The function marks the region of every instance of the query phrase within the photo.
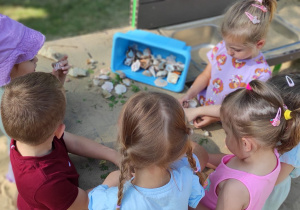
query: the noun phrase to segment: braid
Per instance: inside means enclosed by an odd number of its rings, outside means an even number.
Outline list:
[[[126,150],[122,149],[121,148],[121,153],[123,157],[122,161],[121,162],[121,173],[119,178],[118,191],[118,195],[117,206],[116,210],[120,209],[121,203],[123,196],[123,187],[127,177],[128,177],[129,173],[129,158]]]
[[[197,168],[195,159],[193,157],[192,148],[193,147],[189,146],[187,151],[186,153],[189,163],[191,167],[196,173],[196,174],[199,178],[201,186],[202,185],[203,185],[205,180],[203,174],[200,172],[199,171]]]

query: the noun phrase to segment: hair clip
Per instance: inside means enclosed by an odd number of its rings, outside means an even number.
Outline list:
[[[270,122],[272,125],[276,127],[279,126],[280,122],[281,114],[281,108],[279,107],[275,118],[270,120]]]
[[[285,76],[287,82],[289,86],[289,87],[293,87],[295,85],[293,81],[289,76]]]
[[[292,111],[287,109],[288,110],[285,110],[284,114],[285,120],[289,120],[292,119],[291,112],[292,114]]]
[[[252,4],[252,6],[253,6],[263,11],[263,12],[267,12],[267,8],[265,6],[256,4]]]
[[[252,88],[249,83],[248,83],[246,87],[247,90],[252,90]]]
[[[197,166],[196,170],[193,171],[196,173],[200,171],[200,170],[199,166],[198,168]]]
[[[257,17],[258,16],[254,16],[249,13],[250,12],[245,12],[245,13],[249,19],[253,24],[257,24],[261,22],[260,21]]]

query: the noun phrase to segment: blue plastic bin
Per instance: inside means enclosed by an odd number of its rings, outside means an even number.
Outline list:
[[[191,47],[186,45],[185,42],[155,34],[146,31],[138,30],[134,30],[126,33],[115,33],[113,39],[112,53],[111,66],[112,71],[115,72],[119,70],[123,71],[128,78],[157,87],[153,82],[158,78],[152,77],[148,77],[142,74],[143,69],[136,72],[131,71],[131,67],[124,65],[124,61],[126,57],[126,52],[129,46],[134,46],[132,45],[137,44],[139,50],[142,51],[146,48],[150,48],[151,52],[155,56],[159,54],[164,58],[170,55],[176,56],[176,62],[180,61],[186,65],[179,79],[176,84],[167,83],[169,84],[163,88],[172,91],[176,92],[180,92],[183,90],[190,62],[191,57],[190,53]]]

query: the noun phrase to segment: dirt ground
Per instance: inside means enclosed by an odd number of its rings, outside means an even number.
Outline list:
[[[117,98],[114,102],[106,99],[101,94],[101,86],[94,86],[92,78],[101,69],[109,69],[110,65],[111,57],[112,38],[114,33],[118,31],[125,32],[131,28],[121,28],[72,38],[46,42],[45,46],[50,47],[57,52],[69,55],[69,62],[74,66],[86,69],[91,68],[86,63],[86,59],[88,59],[90,54],[97,61],[96,68],[85,77],[75,78],[68,75],[68,80],[65,84],[67,103],[67,107],[65,121],[67,131],[79,135],[84,136],[110,147],[116,148],[117,127],[116,124],[122,104],[121,100],[125,101],[134,93],[131,86],[122,99]],[[107,174],[111,171],[117,169],[114,165],[106,161],[96,160],[70,155],[80,175],[79,182],[80,187],[84,189],[88,189],[96,186],[102,183]],[[3,135],[0,140],[0,209],[15,209],[12,203],[12,200],[16,192],[16,187],[5,179],[5,174],[7,170],[8,159],[6,141]],[[224,143],[225,134],[218,122],[204,129],[210,131],[211,137],[204,136],[204,130],[198,128],[192,137],[193,140],[201,144],[211,153],[216,153],[221,152],[228,153]],[[300,178],[293,180],[292,189],[288,198],[281,209],[284,210],[296,210],[300,209],[300,200],[299,196],[300,186]],[[133,82],[141,91],[162,91],[179,98],[181,94],[175,93],[140,83]],[[39,61],[37,71],[41,71],[50,72],[52,60],[39,55]],[[289,70],[300,69],[300,62],[296,61],[288,64],[284,64],[282,68],[289,68]],[[111,103],[115,103],[112,107]]]

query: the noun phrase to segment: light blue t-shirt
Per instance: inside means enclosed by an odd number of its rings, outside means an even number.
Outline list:
[[[158,210],[156,209],[165,210],[187,210],[189,206],[195,209],[201,199],[205,194],[204,190],[199,181],[199,177],[195,175],[188,162],[187,158],[184,157],[172,164],[172,170],[170,171],[171,177],[170,182],[161,187],[152,189],[138,187],[133,185],[129,180],[124,185],[124,194],[121,205],[121,210],[132,210],[136,209],[143,210]],[[114,187],[108,188],[107,185],[100,185],[93,189],[89,194],[89,210],[116,210],[118,188]],[[198,168],[200,168],[199,162],[196,156],[194,155]]]
[[[291,172],[290,176],[293,178],[297,178],[300,174],[300,142],[298,145],[291,150],[287,152],[280,156],[280,161],[291,165],[295,167],[295,169]]]
[[[287,176],[282,182],[275,186],[272,192],[266,201],[266,202],[262,210],[270,210],[279,209],[280,207],[287,197],[290,191],[291,185],[291,178],[297,178],[300,174],[300,145],[299,143],[296,147],[280,156],[280,162],[283,162],[291,165],[295,167],[293,171],[290,174],[290,176]]]

